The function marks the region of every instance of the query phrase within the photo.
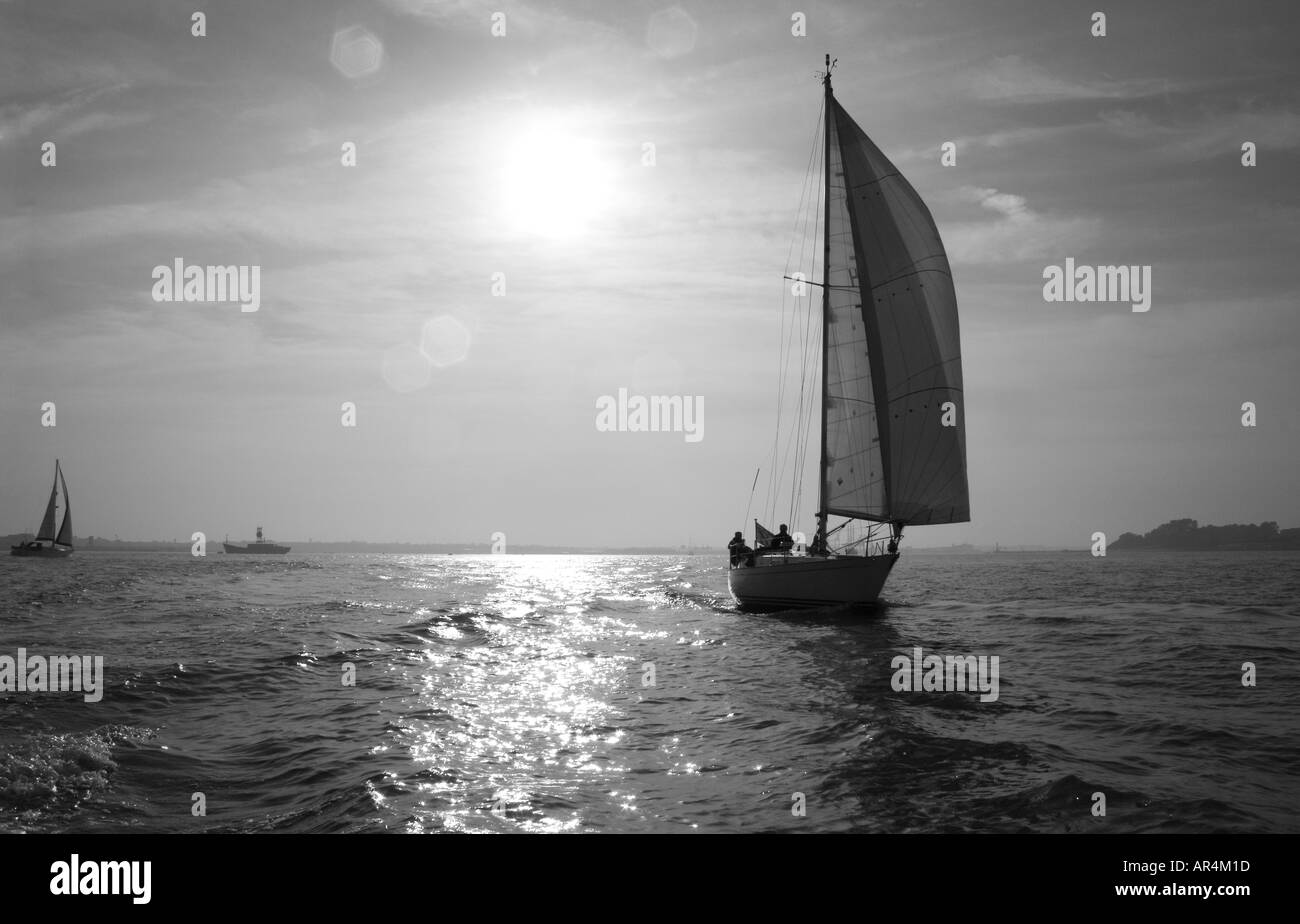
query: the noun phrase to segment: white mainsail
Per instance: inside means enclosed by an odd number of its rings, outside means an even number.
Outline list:
[[[45,513],[38,532],[35,538],[39,541],[55,541],[56,514],[58,481],[58,465],[56,461],[56,472],[49,499]]]
[[[842,159],[833,124],[827,136],[827,255],[824,284],[828,287],[825,302],[826,373],[822,407],[825,437],[823,468],[824,488],[823,503],[828,513],[850,517],[887,518],[887,499],[883,461],[858,269]]]
[[[70,512],[70,500],[67,489],[66,480],[61,472],[61,468],[56,461],[56,467],[63,494],[65,510],[62,524],[55,542],[61,545],[71,546],[73,539]]]
[[[827,161],[826,369],[823,402],[823,509],[831,515],[915,525],[964,522],[970,519],[966,468],[959,336],[956,299],[946,254],[930,212],[910,184],[828,92]],[[945,403],[953,402],[952,414],[945,415]]]

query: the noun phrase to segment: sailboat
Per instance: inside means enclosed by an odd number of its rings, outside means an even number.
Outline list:
[[[72,543],[73,538],[67,487],[59,462],[56,458],[56,472],[47,507],[39,530],[34,540],[11,547],[11,554],[17,556],[56,558],[62,558],[71,555],[74,550]],[[63,521],[56,535],[55,528],[57,517],[57,498],[61,485],[65,508]]]
[[[825,72],[819,75],[824,91],[822,272],[821,293],[820,450],[816,537],[807,548],[789,547],[755,522],[755,550],[733,551],[728,577],[729,591],[743,609],[764,609],[876,603],[896,561],[905,526],[968,522],[969,508],[957,302],[948,261],[934,220],[920,196],[832,95],[833,63],[827,54]],[[866,536],[851,543],[844,540],[866,525]],[[831,517],[844,519],[831,529]]]

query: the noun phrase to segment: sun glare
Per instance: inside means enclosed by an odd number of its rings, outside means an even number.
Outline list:
[[[609,165],[593,141],[560,124],[534,126],[514,135],[506,156],[501,177],[502,206],[511,231],[553,239],[571,238],[582,235],[608,203],[612,185]]]

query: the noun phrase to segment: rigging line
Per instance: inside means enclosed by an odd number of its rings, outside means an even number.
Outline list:
[[[784,454],[781,453],[781,422],[784,412],[790,367],[795,356],[790,346],[798,322],[797,305],[791,306],[789,328],[786,327],[786,304],[792,293],[783,285],[777,426],[773,444],[773,465],[768,481],[767,506],[770,515],[774,516],[781,483],[789,461],[790,451],[796,444],[787,441]],[[806,168],[794,230],[787,256],[787,272],[793,257],[795,239],[801,241],[799,266],[803,266],[806,259],[808,212],[816,203],[809,204],[809,192],[815,177],[813,165],[816,161],[821,133],[819,129],[815,134]],[[801,408],[796,407],[796,427],[791,436],[798,433]],[[778,464],[778,456],[785,459],[785,464]],[[822,112],[819,111],[818,128],[820,129]]]
[[[800,426],[797,430],[796,459],[791,495],[789,520],[792,524],[797,519],[804,475],[806,470],[808,444],[813,415],[815,395],[809,372],[814,346],[820,349],[820,335],[814,342],[813,305],[810,297],[805,320],[804,350],[801,359],[801,385],[799,411]],[[819,220],[814,226],[814,241],[820,224]],[[819,369],[813,364],[813,375]],[[819,183],[818,196],[821,191]]]
[[[803,414],[804,425],[801,431],[801,443],[799,449],[799,469],[797,475],[798,490],[794,496],[790,515],[791,523],[797,520],[801,512],[800,502],[808,458],[808,449],[813,433],[813,421],[818,408],[821,342],[824,335],[821,324],[813,325],[813,318],[818,315],[810,301],[807,317],[807,326],[809,330],[809,339],[804,355],[805,376],[804,381],[807,387],[806,408]],[[820,480],[820,457],[818,463],[818,476]],[[820,435],[820,426],[816,430]]]
[[[834,290],[844,290],[857,291],[859,287],[855,285],[833,285],[805,280],[805,284],[812,286]],[[786,279],[792,279],[795,277],[785,276]]]
[[[780,479],[778,472],[778,456],[780,452],[781,436],[787,385],[792,355],[788,347],[790,335],[797,323],[797,306],[790,306],[789,301],[791,294],[783,285],[778,362],[777,422],[773,443],[772,471],[769,476],[766,506],[770,514],[774,514]],[[787,256],[787,272],[790,267],[795,240],[805,238],[800,232],[801,223],[806,228],[807,221],[805,217],[811,180],[811,165],[816,155],[816,135],[810,153],[795,220],[795,226]],[[789,329],[786,325],[787,305],[790,313]]]
[[[805,467],[808,463],[809,453],[809,446],[813,439],[815,432],[820,438],[820,421],[814,427],[814,422],[820,411],[820,378],[821,368],[820,355],[823,334],[818,324],[815,334],[810,343],[807,360],[808,364],[808,379],[809,385],[806,417],[807,425],[804,432],[801,458]],[[820,453],[818,463],[818,476],[820,479]],[[803,472],[801,471],[801,487],[804,483]],[[792,516],[797,516],[799,512],[797,508]]]
[[[805,362],[809,369],[806,380],[809,384],[808,407],[800,459],[805,467],[807,463],[809,444],[813,437],[813,422],[816,417],[818,444],[817,473],[818,497],[822,495],[823,464],[821,439],[823,418],[826,413],[822,383],[825,373],[822,364],[825,352],[824,345],[827,335],[824,304],[814,305],[810,298],[808,309],[808,324],[816,333],[816,338],[810,338],[809,348],[805,353]],[[824,131],[820,136],[823,157],[818,163],[817,205],[829,196],[830,179],[824,168],[826,138]],[[817,208],[813,215],[814,234],[812,241],[816,261],[818,230],[823,238],[829,234],[829,227],[825,226],[823,209]],[[825,249],[823,245],[821,267],[823,283],[828,282],[829,266],[825,265]],[[797,502],[790,513],[792,523],[801,513],[801,507]],[[800,486],[804,481],[804,470],[800,468]]]
[[[755,476],[751,488],[751,492],[742,522],[742,528],[747,528],[747,525],[755,491],[761,468],[756,468]]]
[[[802,491],[805,482],[808,462],[808,448],[811,437],[818,400],[817,380],[820,370],[819,360],[823,333],[821,323],[813,323],[820,313],[809,298],[805,318],[805,336],[801,367],[800,426],[797,432],[796,461],[790,499],[789,522],[795,524],[802,512]],[[814,213],[813,232],[810,238],[815,245],[821,222],[819,210]],[[819,182],[818,187],[818,201],[823,191]],[[820,458],[817,471],[820,479]]]
[[[805,192],[814,179],[814,166],[815,158],[821,144],[821,126],[824,115],[824,100],[819,112],[819,114],[808,161],[805,168],[805,176],[798,210],[796,214],[795,225],[796,235],[801,221],[806,228],[807,221],[804,210]],[[801,237],[792,237],[788,249],[786,265],[788,270],[790,264],[790,260],[793,255],[795,240],[799,239],[801,243],[801,258],[803,248],[806,247],[806,240]]]
[[[786,320],[789,307],[784,288],[782,294],[778,333],[778,352],[776,408],[776,418],[772,449],[772,467],[776,466],[780,443],[781,423],[784,401],[786,362],[784,351]],[[765,493],[770,503],[771,491],[771,478],[769,474],[769,484]]]
[[[793,477],[789,502],[792,509],[797,491],[798,474],[801,468],[800,452],[801,446],[801,436],[806,426],[805,411],[807,341],[810,336],[806,319],[804,324],[797,329],[799,340],[799,365],[798,382],[799,388],[795,408],[795,425],[791,432],[791,440],[790,447],[793,457],[790,467]],[[792,339],[792,360],[794,345]]]
[[[779,423],[786,415],[785,405],[789,398],[791,370],[794,360],[794,354],[790,344],[798,324],[797,304],[791,302],[789,292],[783,292],[783,320],[780,347],[780,414],[773,447],[773,470],[769,477],[767,513],[774,517],[784,470],[788,465],[791,437]],[[788,327],[785,321],[785,310],[788,306],[789,313]]]
[[[820,332],[820,325],[814,325],[813,301],[809,297],[805,303],[804,328],[802,335],[802,354],[800,358],[800,394],[797,407],[798,421],[794,434],[792,475],[789,522],[794,523],[797,518],[806,468],[808,432],[812,418],[812,396],[809,379],[809,354],[820,342],[814,335],[814,331]],[[809,179],[813,194],[805,213],[804,234],[801,239],[800,266],[809,266],[808,276],[815,276],[815,266],[810,266],[809,248],[815,253],[818,229],[820,225],[821,170],[811,167]],[[812,164],[819,164],[823,139],[819,121],[819,129],[814,138]]]

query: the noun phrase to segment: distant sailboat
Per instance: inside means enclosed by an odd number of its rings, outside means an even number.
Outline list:
[[[34,540],[11,547],[11,554],[15,556],[57,558],[63,558],[72,554],[74,550],[72,542],[73,538],[67,487],[59,462],[56,458],[56,470],[50,496],[42,523]],[[61,485],[65,509],[63,521],[56,535],[55,528],[57,517],[57,497]]]
[[[904,526],[967,522],[969,517],[957,304],[947,258],[931,213],[909,183],[832,96],[830,55],[825,70],[823,268],[822,293],[820,461],[817,535],[806,551],[786,548],[756,522],[755,554],[733,554],[728,579],[730,593],[745,608],[778,608],[876,602],[897,558]],[[832,548],[831,538],[855,520],[870,523],[865,539]],[[846,518],[838,527],[828,529],[831,516]]]
[[[263,538],[262,526],[258,526],[256,532],[256,541],[245,546],[240,546],[223,541],[223,550],[229,554],[286,554],[290,551],[290,547],[276,544]]]

